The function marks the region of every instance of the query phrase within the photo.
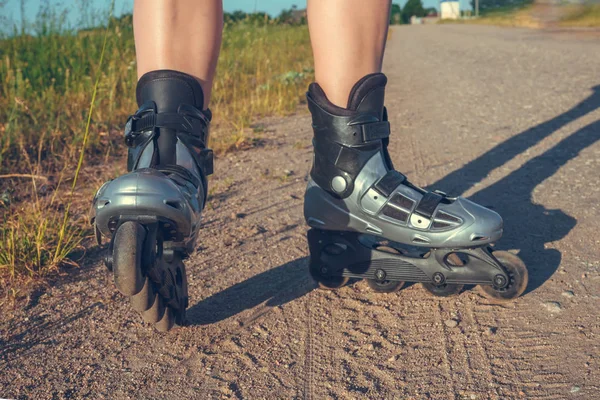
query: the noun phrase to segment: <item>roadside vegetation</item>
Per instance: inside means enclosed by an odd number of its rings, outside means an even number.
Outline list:
[[[75,253],[82,254],[84,240],[91,235],[87,215],[92,195],[101,182],[122,173],[121,162],[126,151],[122,138],[122,130],[128,115],[135,111],[136,69],[131,15],[110,19],[104,27],[64,30],[64,15],[55,14],[48,1],[40,11],[38,21],[0,37],[0,302],[11,302],[27,293],[34,283],[58,271],[66,264],[76,265]],[[252,146],[260,132],[251,128],[258,118],[270,115],[284,115],[295,110],[313,76],[311,52],[308,31],[302,18],[292,10],[275,19],[263,14],[228,13],[211,108],[214,115],[210,144],[218,154]]]
[[[472,24],[490,25],[512,27],[537,28],[541,28],[542,26],[538,19],[535,18],[532,13],[533,6],[527,4],[527,6],[516,8],[508,8],[493,10],[483,13],[482,17],[460,20],[465,23]]]
[[[568,6],[566,14],[560,22],[560,26],[571,27],[600,27],[600,4],[589,4]]]

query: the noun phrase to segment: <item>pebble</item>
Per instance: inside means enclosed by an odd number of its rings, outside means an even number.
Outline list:
[[[574,297],[575,296],[574,292],[570,290],[567,290],[562,293],[562,296],[564,296],[568,298]]]
[[[542,303],[545,308],[552,313],[557,313],[562,311],[562,307],[560,303],[555,301],[548,301],[543,303]]]
[[[488,327],[487,332],[490,335],[496,334],[498,328],[496,327]]]
[[[454,319],[447,319],[449,320],[445,320],[444,323],[447,327],[452,328],[458,326],[458,321]]]
[[[576,393],[580,391],[580,387],[578,386],[573,386],[570,391],[572,393]]]

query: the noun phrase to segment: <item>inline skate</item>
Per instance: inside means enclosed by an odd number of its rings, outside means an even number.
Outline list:
[[[188,297],[186,273],[183,261],[194,248],[207,195],[207,177],[213,171],[213,153],[207,146],[211,114],[209,110],[203,110],[204,96],[199,82],[192,76],[172,70],[157,70],[143,75],[137,85],[136,94],[139,110],[127,120],[125,131],[125,141],[128,147],[127,174],[105,183],[95,195],[92,208],[92,221],[98,243],[102,244],[102,237],[110,238],[105,264],[113,274],[117,289],[124,295],[129,297],[132,307],[141,314],[144,321],[154,324],[158,331],[169,331],[175,324],[184,326]]]
[[[392,292],[398,290],[407,282],[420,282],[431,293],[438,296],[449,296],[460,292],[464,285],[477,285],[486,297],[501,300],[511,300],[521,295],[526,288],[528,280],[527,268],[517,256],[505,251],[493,251],[490,244],[501,238],[504,223],[497,213],[461,197],[450,197],[440,191],[427,191],[411,184],[403,174],[395,170],[387,150],[390,128],[384,103],[386,75],[379,73],[366,76],[357,82],[350,93],[347,108],[341,108],[331,103],[317,82],[310,85],[307,96],[314,132],[314,157],[305,195],[304,216],[310,228],[307,235],[310,253],[309,272],[322,288],[334,289],[345,285],[349,278],[365,278],[372,289],[379,292]]]

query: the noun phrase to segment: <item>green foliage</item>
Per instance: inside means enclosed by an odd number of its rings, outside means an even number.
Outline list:
[[[390,20],[390,24],[401,24],[402,22],[402,12],[401,8],[399,4],[393,3],[391,7]]]
[[[422,0],[408,0],[403,9],[402,10],[402,19],[404,23],[410,23],[411,16],[422,17],[426,16],[426,12],[423,6]]]
[[[278,17],[276,19],[277,23],[292,25],[303,25],[307,23],[306,14],[305,10],[298,10],[297,6],[293,5],[290,9],[286,9],[282,10]]]
[[[482,16],[488,13],[510,12],[517,9],[525,7],[532,4],[534,0],[479,0],[479,11]],[[475,0],[471,0],[471,5],[474,11],[475,9]]]
[[[224,21],[226,25],[230,24],[243,23],[258,25],[259,26],[274,22],[268,14],[263,12],[248,13],[238,10],[231,13],[224,13]]]

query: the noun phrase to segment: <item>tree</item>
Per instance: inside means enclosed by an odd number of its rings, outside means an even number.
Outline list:
[[[434,7],[430,7],[425,9],[425,15],[428,16],[434,15],[438,15],[438,12],[436,8]]]
[[[398,24],[402,23],[402,12],[401,8],[399,4],[392,4],[391,8],[390,19],[390,24]]]
[[[411,16],[422,17],[427,16],[421,0],[408,0],[403,9],[402,10],[402,19],[404,23],[410,23]]]
[[[501,11],[508,11],[517,8],[523,7],[532,3],[534,0],[479,0],[479,12],[485,14],[486,12]],[[471,5],[474,11],[475,7],[475,1],[471,0]]]

